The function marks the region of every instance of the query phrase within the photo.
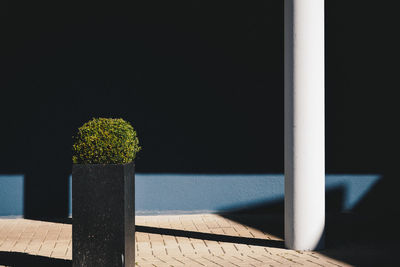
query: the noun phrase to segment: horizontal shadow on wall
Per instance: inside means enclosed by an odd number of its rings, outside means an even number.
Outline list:
[[[26,266],[33,267],[72,267],[72,261],[68,260],[52,258],[42,256],[32,255],[26,253],[16,252],[6,252],[0,251],[0,265],[10,266],[15,267],[28,267]]]

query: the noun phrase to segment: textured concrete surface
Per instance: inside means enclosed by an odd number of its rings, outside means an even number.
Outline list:
[[[337,246],[320,252],[304,252],[285,249],[281,238],[253,227],[237,222],[244,218],[248,221],[262,222],[262,216],[250,215],[227,219],[228,218],[212,214],[198,215],[136,216],[136,240],[135,249],[137,266],[291,266],[353,266],[353,265],[338,259],[347,253],[346,259],[361,257],[366,259],[366,264],[356,264],[357,266],[376,265],[367,258],[371,256],[379,262],[382,256],[378,250],[368,246],[353,246],[341,247]],[[0,266],[11,265],[12,261],[17,261],[21,258],[32,266],[36,262],[53,263],[58,262],[52,266],[70,266],[72,257],[71,224],[58,223],[21,219],[0,219]]]

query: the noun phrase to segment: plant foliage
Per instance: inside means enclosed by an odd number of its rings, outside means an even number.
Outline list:
[[[128,163],[134,160],[137,152],[141,150],[136,132],[130,123],[122,119],[104,118],[93,118],[78,129],[77,135],[73,137],[74,141],[73,148],[73,163],[86,164],[123,164]]]

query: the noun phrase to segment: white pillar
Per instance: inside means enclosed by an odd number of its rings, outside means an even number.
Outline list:
[[[285,243],[288,248],[299,250],[312,250],[322,248],[325,222],[325,152],[324,111],[324,0],[285,0],[285,128]]]

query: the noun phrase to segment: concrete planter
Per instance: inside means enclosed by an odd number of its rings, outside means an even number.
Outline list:
[[[74,164],[72,173],[73,239],[73,266],[135,266],[135,221],[134,210],[135,206],[134,199],[134,162],[126,164],[111,164],[107,165],[97,164]]]

